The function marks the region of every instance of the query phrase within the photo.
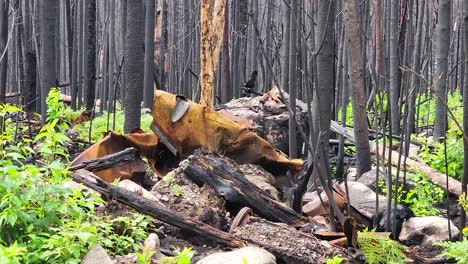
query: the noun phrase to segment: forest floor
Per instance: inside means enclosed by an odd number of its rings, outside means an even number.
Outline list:
[[[219,235],[266,249],[276,257],[278,263],[361,263],[364,256],[369,263],[379,263],[378,255],[384,250],[387,259],[415,263],[448,263],[449,259],[439,256],[447,246],[433,245],[431,241],[445,240],[447,228],[431,223],[426,226],[408,227],[410,219],[436,217],[435,223],[447,218],[458,224],[460,213],[459,200],[429,181],[423,175],[408,172],[408,188],[400,190],[398,201],[402,209],[397,210],[399,240],[408,247],[391,240],[383,224],[385,213],[374,217],[375,207],[366,205],[369,201],[355,201],[353,190],[360,196],[369,191],[369,197],[375,197],[376,192],[384,198],[387,189],[384,181],[365,185],[353,177],[354,158],[352,145],[347,147],[345,161],[348,186],[342,184],[343,179],[338,179],[333,189],[335,201],[343,212],[358,219],[351,236],[356,236],[358,251],[347,248],[351,239],[344,233],[334,231],[327,209],[322,213],[315,213],[323,209],[322,202],[329,204],[321,186],[304,194],[302,214],[296,214],[288,205],[287,193],[295,190],[284,187],[281,176],[274,172],[278,167],[242,165],[215,152],[191,152],[189,158],[180,163],[170,160],[168,167],[156,166],[160,170],[170,171],[162,180],[151,169],[151,158],[144,158],[144,181],[134,180],[144,186],[158,208],[200,227],[200,234],[170,218],[145,216],[148,212],[125,203],[121,197],[112,192],[105,194],[96,189],[70,185],[69,163],[96,146],[87,141],[95,142],[102,136],[101,131],[109,128],[107,115],[95,117],[92,131],[89,131],[89,120],[71,124],[80,114],[66,109],[58,101],[50,105],[48,125],[41,128],[39,119],[27,115],[11,106],[2,108],[4,127],[2,135],[2,170],[8,178],[1,178],[0,197],[4,197],[0,225],[7,223],[6,233],[0,236],[0,259],[21,260],[26,249],[30,252],[27,256],[45,261],[69,259],[81,260],[95,242],[100,243],[112,258],[113,263],[177,263],[186,258],[193,263],[217,252],[228,251],[232,248],[208,236],[212,227],[223,232]],[[248,119],[248,127],[281,151],[286,149],[288,115],[279,100],[271,95],[260,97],[242,98],[221,107],[217,111],[229,111],[236,116],[233,120],[240,125]],[[440,167],[441,149],[439,143],[421,144],[418,153],[422,160]],[[124,185],[126,176],[113,175],[115,185],[131,191],[126,194],[133,199],[148,199],[142,187],[139,191]],[[238,186],[222,185],[223,194],[215,183],[223,178],[222,173],[249,179]],[[148,252],[144,243],[150,233],[157,234],[159,246]],[[42,200],[31,186],[51,188],[41,195],[59,196],[49,201]],[[335,168],[338,154],[338,145],[331,144],[329,158]],[[5,205],[15,194],[19,200],[29,199],[35,203],[12,203],[7,211]],[[40,216],[41,207],[47,208],[62,219]],[[262,206],[285,213],[285,216],[271,215]],[[143,125],[152,119],[147,110],[143,110]],[[56,214],[55,210],[64,198],[67,202],[65,208]],[[377,218],[377,232],[368,230],[372,225],[373,217]],[[245,187],[256,195],[252,196],[235,190]],[[340,203],[349,193],[351,203]],[[450,231],[454,236],[459,230],[454,224]],[[35,216],[30,219],[19,212],[28,212]],[[70,243],[67,249],[56,246],[61,243]],[[122,149],[142,146],[123,144]],[[55,228],[41,227],[40,221]],[[448,162],[457,163],[452,157],[450,152]],[[240,178],[226,178],[227,183]],[[196,172],[205,176],[196,179]],[[318,201],[311,210],[305,209]],[[65,191],[59,186],[64,186],[72,191]],[[459,132],[448,131],[457,137]],[[410,235],[402,237],[403,230]],[[32,180],[24,181],[27,174]],[[34,234],[43,233],[40,239]],[[118,123],[122,113],[117,113]],[[95,226],[91,230],[87,222]],[[69,233],[71,229],[81,233]],[[451,165],[454,172],[459,168]],[[132,175],[142,172],[133,170]],[[210,183],[210,177],[217,180]],[[245,206],[254,209],[246,211]],[[69,240],[64,242],[59,236]]]

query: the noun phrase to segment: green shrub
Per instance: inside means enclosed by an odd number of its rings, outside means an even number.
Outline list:
[[[435,205],[443,202],[445,194],[445,191],[441,188],[433,184],[425,177],[423,173],[414,174],[410,173],[408,175],[415,183],[415,187],[408,191],[404,191],[402,185],[399,186],[398,193],[397,202],[400,204],[404,204],[408,206],[416,216],[430,216],[439,215],[440,211],[436,208],[434,208]],[[385,181],[381,179],[378,184],[380,189],[382,193],[386,194]],[[395,187],[396,186],[392,185],[392,193],[395,194]]]
[[[405,256],[403,250],[407,247],[387,237],[380,236],[375,234],[375,230],[368,231],[367,229],[363,232],[358,232],[358,245],[361,251],[365,257],[367,263],[372,264],[402,263],[404,263]]]
[[[462,241],[452,242],[446,242],[448,241],[434,243],[434,245],[436,245],[440,246],[444,248],[441,254],[439,255],[449,259],[453,259],[457,261],[457,263],[461,264],[465,264],[468,263],[468,240],[465,236]]]
[[[126,254],[137,250],[141,241],[146,238],[146,230],[150,222],[150,218],[137,214],[132,214],[128,217],[119,217],[115,218],[94,215],[94,207],[104,202],[98,195],[90,194],[85,196],[80,191],[64,187],[63,183],[68,180],[68,167],[65,163],[68,159],[66,144],[69,139],[66,135],[67,121],[58,113],[63,110],[57,95],[58,89],[52,89],[47,99],[48,107],[48,115],[47,122],[33,141],[23,138],[18,142],[14,142],[15,123],[10,117],[12,113],[19,113],[22,109],[9,105],[0,105],[0,117],[3,121],[4,128],[0,136],[0,231],[0,263],[79,263],[83,255],[96,243],[102,244],[110,254]],[[39,153],[44,165],[27,164],[36,154],[31,147],[33,143],[41,145]],[[20,131],[25,129],[21,126]]]
[[[98,116],[92,120],[91,141],[95,142],[101,139],[108,130],[112,130],[113,126],[113,112],[108,116],[108,112],[103,112],[102,116]],[[147,132],[151,131],[150,130],[150,125],[152,121],[152,116],[150,113],[149,109],[146,108],[141,110],[141,129]],[[87,140],[88,139],[90,122],[85,122],[74,126],[74,130],[80,135],[80,137]],[[115,131],[123,134],[123,131],[125,112],[122,110],[118,110],[116,113],[116,120]]]
[[[165,257],[161,259],[161,264],[190,264],[192,258],[196,252],[190,247],[188,248],[184,248],[182,251],[178,248],[174,247],[174,251],[177,255],[173,257]]]

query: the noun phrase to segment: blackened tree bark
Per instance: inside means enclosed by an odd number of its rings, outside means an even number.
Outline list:
[[[31,6],[33,3],[27,1],[23,3],[23,15],[22,34],[24,55],[23,57],[24,73],[23,92],[24,92],[25,110],[29,112],[35,111],[36,107],[36,78],[37,76],[36,71],[37,67],[36,62],[36,54],[34,48],[34,44],[32,34],[33,34],[33,30],[32,26],[33,22],[32,10]]]
[[[230,67],[229,44],[229,4],[226,4],[224,17],[224,29],[223,40],[221,49],[222,63],[221,68],[222,66],[221,74],[222,86],[221,90],[222,100],[223,103],[228,102],[233,96],[233,91],[231,87],[231,76]]]
[[[56,35],[56,19],[58,16],[58,0],[41,0],[40,20],[41,56],[40,62],[41,66],[40,68],[41,88],[41,108],[42,124],[46,123],[47,112],[46,98],[50,89],[51,88],[57,86],[56,65],[56,55],[55,51],[56,47],[56,43],[55,39]]]
[[[126,134],[135,128],[139,128],[140,124],[142,95],[143,91],[144,75],[141,69],[144,67],[143,38],[143,28],[142,13],[143,9],[142,0],[135,0],[131,1],[127,1],[127,22],[126,33],[125,56],[125,70],[127,75],[126,86],[125,114],[124,129]]]
[[[143,96],[144,107],[148,108],[152,107],[153,98],[154,94],[154,86],[153,82],[154,78],[154,39],[155,17],[155,0],[146,0],[145,39],[145,47],[144,70],[144,98]]]
[[[87,110],[93,109],[95,99],[96,87],[96,0],[88,0],[88,36],[87,43],[88,41],[87,58],[87,75],[88,79],[86,80],[88,84],[87,87],[86,100],[85,105]]]
[[[345,1],[344,9],[345,15],[345,23],[347,35],[347,40],[350,62],[350,76],[352,88],[351,92],[354,128],[354,132],[356,144],[357,171],[359,176],[371,169],[371,165],[368,128],[367,124],[366,105],[366,101],[364,88],[363,65],[361,53],[361,38],[362,34],[360,22],[361,22],[357,13],[359,6],[357,1],[352,0],[348,1]]]
[[[108,89],[109,92],[108,97],[108,106],[107,108],[109,112],[113,112],[114,107],[115,95],[115,89],[117,89],[116,83],[117,81],[115,75],[114,77],[116,67],[115,67],[117,59],[116,54],[116,34],[115,30],[116,26],[116,18],[115,14],[116,10],[116,4],[115,0],[110,0],[109,3],[109,37],[108,58],[109,62],[108,67],[109,76]]]
[[[192,31],[190,18],[191,16],[190,7],[191,3],[188,1],[183,1],[184,13],[183,19],[184,25],[184,31],[183,46],[184,44],[183,53],[184,54],[183,61],[183,88],[184,94],[187,98],[191,98],[192,93],[191,76],[192,76],[188,69],[190,67],[193,49],[190,48],[191,36]]]
[[[8,12],[9,0],[4,1],[0,1],[0,56],[4,54],[3,58],[1,58],[0,65],[0,103],[4,103],[5,101],[6,90],[7,76],[7,63],[8,57],[6,53],[7,46],[8,30]]]
[[[282,28],[282,44],[283,56],[281,68],[282,72],[281,81],[281,85],[284,90],[289,91],[289,70],[290,62],[289,64],[290,54],[289,50],[290,48],[290,34],[291,26],[290,28],[291,18],[290,20],[291,15],[290,4],[291,0],[284,0],[282,7],[282,15],[283,19]]]
[[[296,111],[297,84],[297,43],[298,45],[297,36],[298,28],[299,28],[297,19],[299,11],[298,5],[299,5],[298,1],[292,0],[291,3],[290,19],[289,60],[289,86],[288,84],[290,98],[289,103],[289,107],[294,115]],[[290,115],[289,120],[289,156],[292,158],[297,158],[297,154],[298,150],[297,145],[297,129],[296,124],[295,117]],[[329,28],[330,32],[332,32],[333,28]],[[333,57],[332,59],[331,65],[333,65]],[[333,25],[333,20],[330,20]],[[333,74],[333,71],[330,72]]]
[[[413,70],[419,73],[421,68],[422,62],[421,53],[422,49],[423,29],[424,14],[425,6],[425,1],[421,1],[418,5],[417,16],[417,26],[416,31],[415,46],[413,50],[412,65]],[[420,78],[413,74],[411,77],[410,93],[408,96],[408,102],[407,106],[408,116],[406,131],[406,139],[410,139],[410,135],[412,134],[415,129],[415,104],[416,96],[420,82]],[[405,156],[408,156],[409,148],[409,140],[406,140]]]
[[[451,7],[452,1],[448,0],[439,0],[438,18],[438,22],[436,26],[436,69],[435,80],[438,80],[435,86],[435,91],[438,95],[435,106],[435,115],[433,139],[438,140],[445,135],[447,120],[447,111],[444,104],[447,99],[447,84],[448,59],[450,44],[450,27]]]
[[[232,60],[232,81],[233,97],[240,97],[240,92],[241,80],[240,82],[241,74],[241,47],[243,42],[240,34],[241,30],[241,25],[240,20],[241,16],[240,5],[241,1],[233,1],[233,8],[231,12],[233,15],[233,30],[234,32],[233,37]]]
[[[399,105],[400,91],[400,71],[399,67],[400,63],[399,48],[399,35],[400,0],[394,0],[390,2],[390,63],[389,67],[390,73],[390,96],[391,110],[392,133],[395,134],[399,134],[401,130],[400,127],[400,109]]]
[[[317,76],[316,75],[317,85],[312,101],[313,127],[314,133],[312,142],[316,143],[320,131],[327,132],[330,126],[332,103],[332,96],[334,92],[334,14],[335,16],[334,9],[335,1],[327,0],[322,2],[318,5],[317,14],[317,18],[315,49],[318,53],[316,58]],[[325,153],[328,153],[328,144],[324,144]],[[324,142],[328,142],[328,137],[324,137]]]
[[[463,0],[463,38],[464,45],[463,43],[464,53],[466,57],[468,53],[468,0]],[[466,198],[467,191],[468,177],[468,142],[464,139],[464,157],[463,168],[462,189],[462,193],[464,193]],[[468,82],[465,79],[463,89],[463,129],[466,134],[468,130]],[[460,219],[460,224],[461,228],[466,227],[466,213],[462,208],[462,213]],[[465,77],[468,73],[468,62],[465,61]]]
[[[168,26],[169,22],[168,13],[168,5],[167,0],[162,0],[161,24],[161,28],[160,51],[160,59],[159,66],[161,82],[162,87],[159,88],[166,87],[167,85],[166,81],[167,79],[167,74],[166,69],[167,71],[166,62],[166,51],[168,48],[168,43],[169,39],[168,34]]]

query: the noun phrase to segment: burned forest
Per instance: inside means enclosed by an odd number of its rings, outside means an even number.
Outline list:
[[[468,0],[72,0],[0,0],[0,264],[80,263],[85,264],[300,264],[468,263],[467,191],[468,181],[468,51]]]

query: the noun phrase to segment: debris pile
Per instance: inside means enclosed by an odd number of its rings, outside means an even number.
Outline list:
[[[364,183],[350,181],[346,184],[331,183],[332,195],[326,195],[324,189],[319,187],[304,194],[300,210],[292,209],[287,194],[296,191],[298,183],[307,172],[301,159],[290,159],[282,152],[287,150],[288,114],[277,88],[263,95],[251,98],[241,98],[219,107],[215,110],[197,104],[181,96],[159,91],[155,93],[152,113],[153,119],[151,130],[155,133],[146,133],[138,129],[124,135],[112,132],[80,154],[72,163],[73,179],[98,192],[108,199],[112,199],[153,217],[159,221],[168,235],[180,237],[193,245],[202,245],[217,251],[229,248],[235,250],[228,253],[218,253],[201,260],[197,263],[215,263],[212,259],[232,258],[239,252],[252,251],[264,256],[264,261],[251,263],[276,263],[276,259],[288,263],[324,263],[327,258],[342,257],[349,263],[362,263],[362,254],[347,247],[356,248],[357,230],[371,225],[374,218],[385,218],[385,197],[379,197],[381,210],[375,209],[376,192]],[[306,110],[303,102],[298,102],[298,124],[306,128]],[[334,219],[329,217],[331,205],[341,214],[340,224],[336,225]],[[399,227],[412,216],[402,212]],[[391,233],[380,232],[381,237]],[[402,226],[408,228],[410,221]]]

